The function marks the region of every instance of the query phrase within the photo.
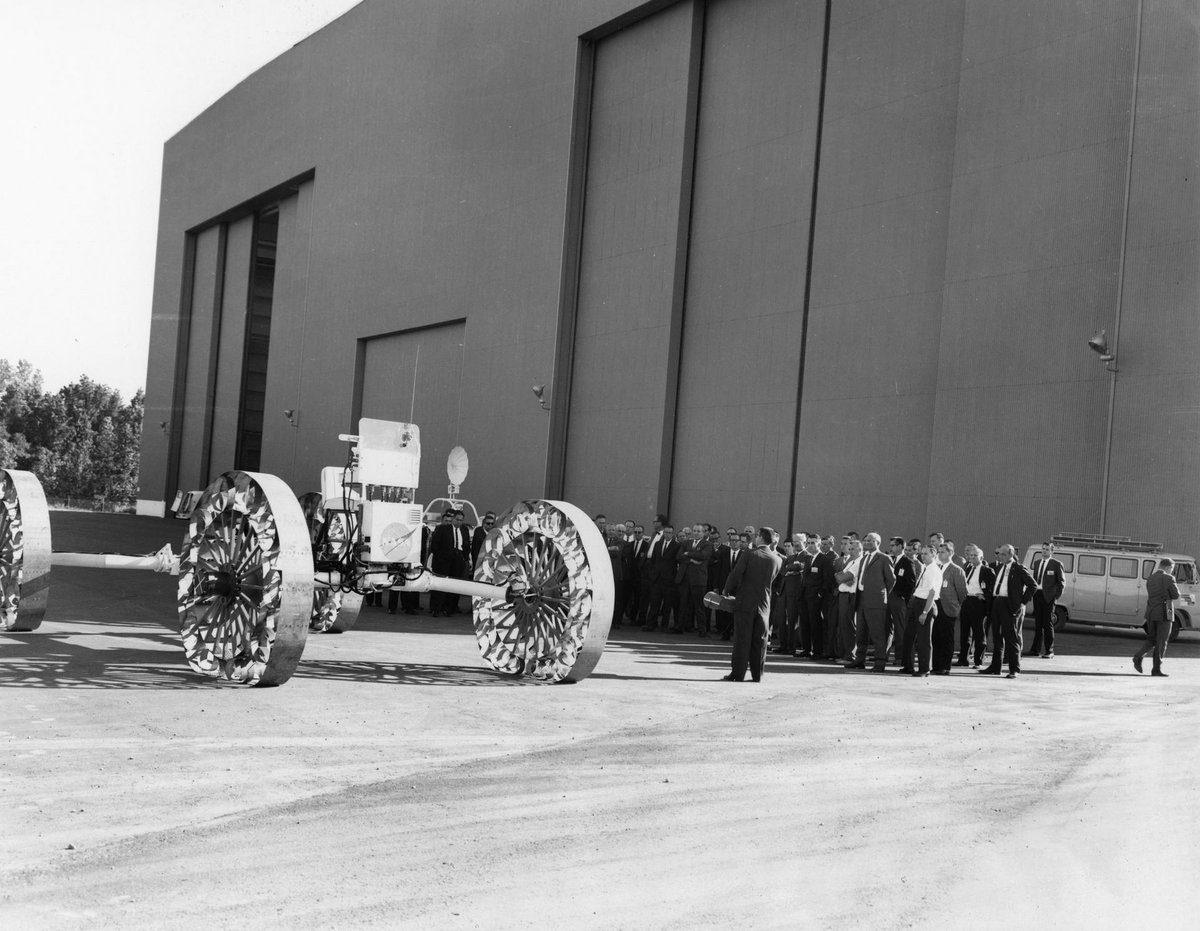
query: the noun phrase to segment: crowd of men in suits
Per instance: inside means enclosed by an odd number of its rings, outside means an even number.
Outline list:
[[[1063,590],[1063,569],[1046,542],[1030,568],[1023,567],[1012,544],[998,546],[989,562],[979,546],[969,543],[961,552],[939,532],[926,539],[891,537],[885,553],[879,533],[847,533],[840,538],[815,532],[797,532],[790,541],[766,541],[755,527],[719,529],[703,522],[677,529],[660,513],[649,532],[631,520],[611,529],[604,514],[594,519],[606,538],[616,586],[615,629],[629,623],[649,632],[734,638],[734,614],[706,607],[704,593],[724,591],[738,564],[756,547],[776,553],[781,563],[769,583],[770,646],[776,654],[844,664],[845,668],[884,671],[890,659],[897,670],[915,676],[950,675],[952,667],[973,667],[981,674],[1020,676],[1023,627],[1027,605],[1031,607],[1036,623],[1032,647],[1024,656],[1054,657],[1054,607]],[[982,663],[990,645],[990,663]]]

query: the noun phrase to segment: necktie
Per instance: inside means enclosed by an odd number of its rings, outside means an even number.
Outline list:
[[[970,582],[973,576],[975,569],[973,565],[969,567],[966,577],[967,581]]]
[[[1040,586],[1042,580],[1045,570],[1046,560],[1039,561],[1038,568],[1037,581]]]
[[[914,593],[919,590],[925,573],[928,567],[927,565],[923,565],[917,581],[916,585],[914,589]]]

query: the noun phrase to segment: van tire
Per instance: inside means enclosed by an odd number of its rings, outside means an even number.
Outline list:
[[[1068,613],[1065,607],[1056,605],[1055,610],[1053,628],[1056,633],[1064,630],[1069,620]]]

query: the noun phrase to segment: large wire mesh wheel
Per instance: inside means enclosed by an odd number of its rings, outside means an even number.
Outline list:
[[[47,503],[39,481],[33,473],[17,470],[0,470],[0,628],[6,631],[21,632],[36,630],[44,618],[49,592],[51,548],[51,535]]]
[[[272,475],[237,471],[225,473],[205,489],[192,514],[180,562],[178,606],[185,657],[198,673],[249,685],[279,685],[292,676],[303,651],[312,608],[313,568],[311,545],[301,507],[284,482]]]
[[[339,562],[354,544],[349,531],[348,515],[343,511],[324,511],[324,498],[319,492],[309,492],[299,496],[298,500],[308,528],[314,559],[318,565],[323,561]],[[358,619],[363,598],[361,594],[331,587],[317,582],[313,587],[310,631],[340,633],[352,628]]]
[[[474,624],[483,659],[498,671],[554,682],[579,681],[592,672],[601,657],[608,634],[615,601],[611,564],[605,541],[593,522],[578,508],[566,502],[533,500],[520,502],[499,518],[484,542],[474,580],[488,584],[509,586],[514,593],[509,599],[474,598]]]

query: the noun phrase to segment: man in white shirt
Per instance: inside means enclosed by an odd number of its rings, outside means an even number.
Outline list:
[[[848,547],[845,565],[834,577],[837,588],[838,620],[843,648],[843,663],[848,668],[865,668],[865,658],[858,655],[857,643],[856,620],[857,580],[863,557],[862,543],[856,539],[848,541]]]
[[[924,545],[920,550],[921,565],[914,590],[909,602],[909,614],[905,630],[904,641],[898,661],[902,672],[906,672],[913,676],[924,677],[929,675],[932,650],[932,629],[936,614],[936,602],[942,586],[942,572],[935,560],[934,546]],[[913,667],[914,646],[917,660],[917,669]]]

